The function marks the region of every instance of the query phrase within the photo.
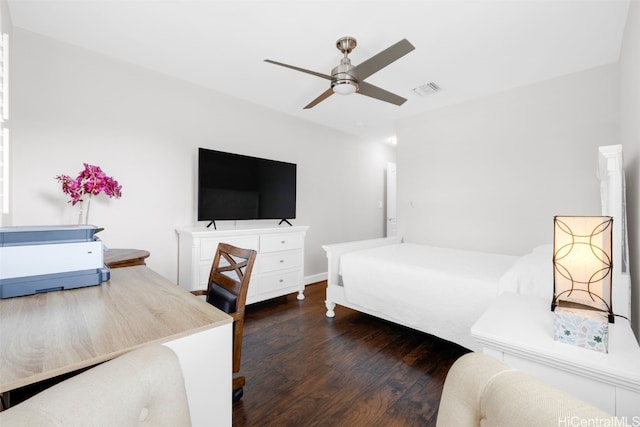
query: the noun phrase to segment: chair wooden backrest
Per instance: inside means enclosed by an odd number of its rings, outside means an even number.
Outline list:
[[[194,295],[206,295],[206,301],[234,318],[233,333],[233,390],[241,389],[244,385],[244,377],[235,375],[240,371],[245,304],[252,270],[257,254],[256,250],[239,248],[226,243],[219,243],[212,265],[206,290],[192,291]]]

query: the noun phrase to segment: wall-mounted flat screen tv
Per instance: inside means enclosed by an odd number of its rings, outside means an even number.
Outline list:
[[[198,221],[265,219],[277,219],[284,220],[296,218],[296,188],[297,168],[296,164],[212,150],[199,147],[198,166]]]

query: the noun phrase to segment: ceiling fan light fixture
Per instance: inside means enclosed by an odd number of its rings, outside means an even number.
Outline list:
[[[345,56],[341,60],[339,65],[332,69],[332,81],[331,86],[335,94],[348,95],[357,92],[359,88],[357,80],[349,73],[354,67],[350,62],[349,58]]]
[[[332,85],[333,92],[339,94],[343,95],[347,95],[355,93],[358,89],[357,83],[353,82],[355,81],[344,79],[346,80],[339,80],[335,81]]]
[[[331,86],[303,108],[308,110],[328,98],[334,93],[345,95],[356,93],[399,106],[408,100],[364,81],[368,77],[415,49],[413,45],[406,39],[401,40],[393,45],[373,56],[357,66],[352,65],[348,55],[357,45],[355,38],[348,36],[338,39],[335,46],[344,54],[338,66],[334,67],[329,75],[266,59],[264,61],[274,64],[316,76],[331,81]]]

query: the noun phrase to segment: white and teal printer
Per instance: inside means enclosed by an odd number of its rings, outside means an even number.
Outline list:
[[[77,226],[26,226],[0,227],[0,298],[5,298],[97,285],[110,279],[110,270],[104,265],[103,244],[95,235],[98,230],[94,225],[79,225]]]

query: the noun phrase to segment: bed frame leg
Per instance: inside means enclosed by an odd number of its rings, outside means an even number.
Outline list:
[[[330,301],[325,301],[326,309],[327,307],[326,317],[332,318],[335,317],[335,313],[334,309],[336,305],[336,304]]]

